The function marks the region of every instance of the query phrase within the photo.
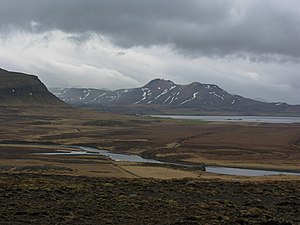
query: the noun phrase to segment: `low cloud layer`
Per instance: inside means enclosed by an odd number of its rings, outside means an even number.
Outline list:
[[[216,83],[230,92],[256,98],[300,104],[297,96],[300,96],[299,64],[300,60],[300,2],[296,0],[246,0],[242,1],[232,0],[212,0],[208,1],[190,0],[143,1],[135,0],[44,0],[2,0],[0,4],[0,66],[9,69],[38,74],[48,86],[84,86],[113,89],[126,87],[139,86],[156,77],[163,77],[182,83],[196,81],[210,83]]]

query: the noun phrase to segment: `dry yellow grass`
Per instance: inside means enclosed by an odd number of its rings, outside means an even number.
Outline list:
[[[153,167],[149,166],[142,166],[129,165],[125,166],[120,166],[123,168],[127,171],[141,178],[146,178],[167,179],[176,179],[189,178],[193,178],[195,179],[200,177],[203,172],[193,171],[189,171],[177,169],[173,169],[162,167],[157,166]]]
[[[299,146],[300,124],[258,124],[206,123],[177,121],[168,119],[162,120],[155,118],[146,118],[95,112],[86,110],[67,108],[29,108],[16,109],[9,113],[0,112],[0,142],[10,142],[49,143],[73,145],[90,145],[115,151],[139,154],[148,158],[158,158],[159,160],[188,162],[193,163],[203,163],[216,165],[276,169],[300,170],[300,150]]]

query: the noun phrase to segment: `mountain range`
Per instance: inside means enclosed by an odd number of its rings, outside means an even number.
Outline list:
[[[255,100],[237,95],[230,94],[215,84],[204,84],[196,82],[186,85],[176,84],[169,80],[159,79],[155,79],[143,86],[138,88],[122,89],[112,91],[110,90],[83,88],[54,88],[49,91],[45,85],[41,82],[37,76],[14,72],[0,69],[0,106],[36,106],[59,107],[66,107],[70,104],[75,106],[91,108],[101,111],[105,111],[126,114],[179,114],[202,115],[267,115],[300,116],[300,106],[280,102],[270,103]]]
[[[237,95],[231,94],[214,84],[204,84],[196,82],[186,85],[176,84],[169,80],[159,79],[155,79],[140,88],[122,89],[112,91],[100,89],[78,88],[56,88],[50,89],[57,97],[69,104],[84,107],[94,108],[103,111],[109,111],[121,113],[138,113],[142,114],[149,113],[155,113],[211,114],[219,115],[224,114],[251,115],[300,115],[300,105],[291,105],[281,102],[269,103],[255,100]]]

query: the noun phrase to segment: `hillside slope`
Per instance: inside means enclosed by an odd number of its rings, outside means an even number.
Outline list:
[[[17,106],[34,105],[49,106],[53,107],[57,106],[61,107],[66,106],[68,105],[49,92],[45,85],[39,80],[37,76],[20,73],[12,72],[0,69],[0,105],[7,106]]]

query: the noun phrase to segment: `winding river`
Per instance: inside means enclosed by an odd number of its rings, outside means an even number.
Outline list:
[[[117,161],[137,162],[144,163],[150,163],[159,164],[172,165],[186,167],[201,167],[201,165],[191,165],[179,163],[174,163],[166,162],[150,159],[146,159],[139,156],[131,154],[113,153],[112,152],[95,148],[78,146],[69,146],[71,147],[80,149],[80,151],[76,151],[72,150],[66,151],[65,150],[52,153],[40,153],[38,154],[51,155],[80,155],[93,154],[97,154],[108,157],[112,160]],[[205,166],[205,171],[210,173],[230,175],[243,176],[256,176],[279,175],[295,175],[300,176],[300,173],[286,172],[282,171],[268,170],[246,169],[239,168],[225,167],[209,166]]]

